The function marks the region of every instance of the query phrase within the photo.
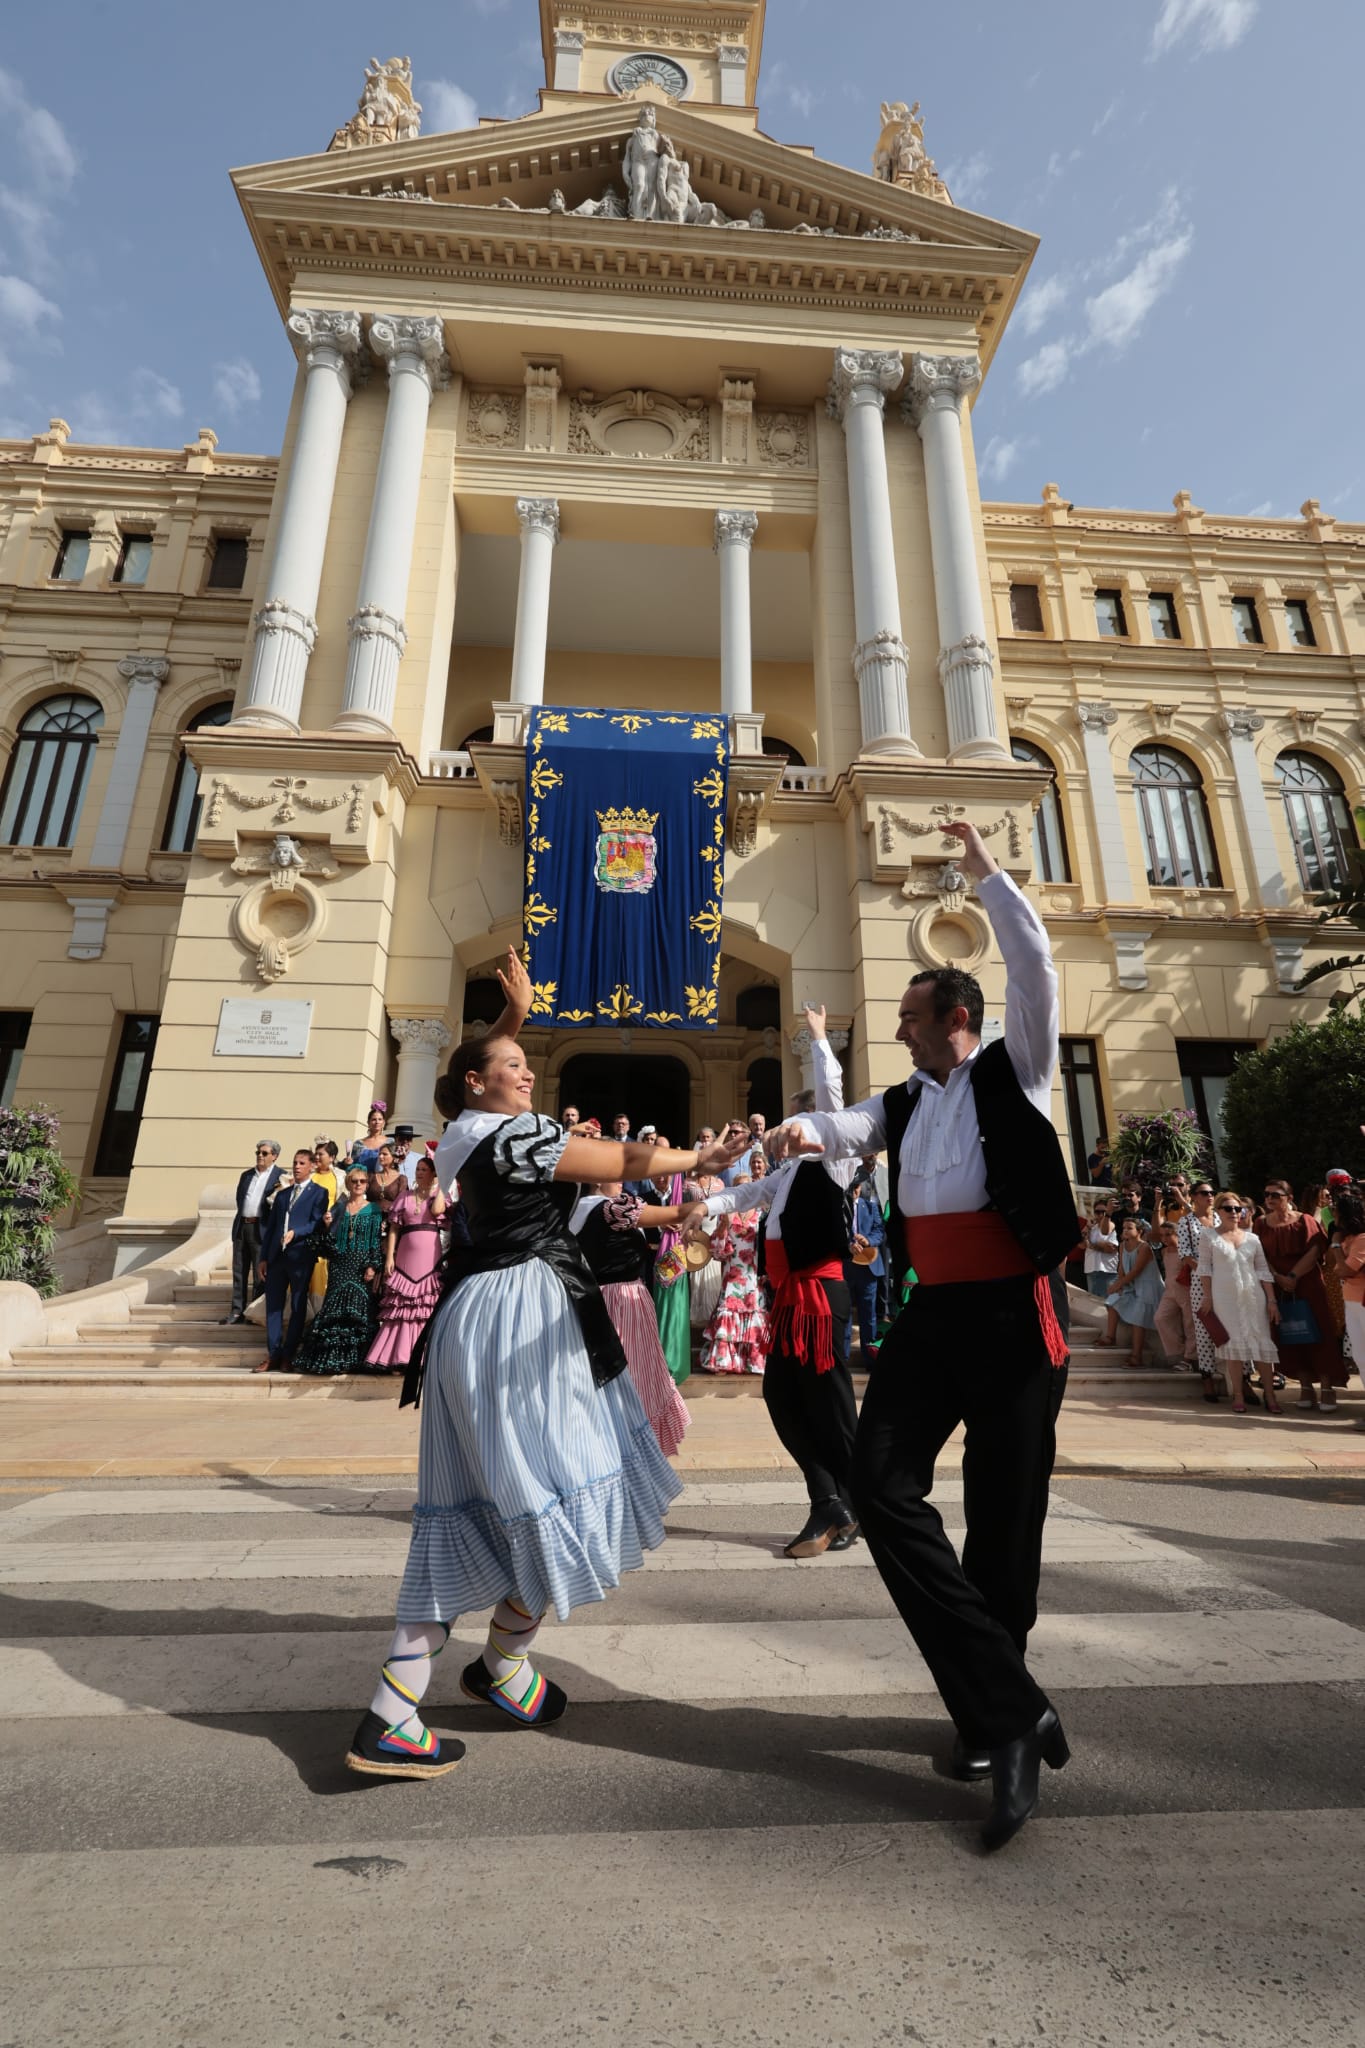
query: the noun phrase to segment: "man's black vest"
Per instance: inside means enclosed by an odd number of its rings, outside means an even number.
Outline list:
[[[970,1078],[979,1127],[989,1202],[1000,1214],[1039,1273],[1051,1273],[1073,1249],[1077,1237],[1076,1202],[1058,1135],[1049,1119],[1031,1103],[1020,1084],[1003,1039],[985,1046],[971,1065]],[[905,1081],[884,1092],[883,1102],[887,1128],[887,1154],[890,1189],[890,1249],[896,1286],[902,1285],[908,1265],[898,1191],[901,1147],[922,1091]]]
[[[852,1193],[840,1187],[817,1158],[799,1163],[779,1219],[779,1236],[790,1268],[795,1271],[846,1257],[851,1233]],[[760,1248],[766,1248],[766,1226],[760,1239]]]

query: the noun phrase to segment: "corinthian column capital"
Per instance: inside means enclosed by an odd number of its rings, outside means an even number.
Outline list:
[[[521,533],[536,532],[548,534],[552,541],[557,544],[560,537],[560,510],[558,500],[551,498],[519,497],[515,502],[515,509]]]
[[[389,1021],[390,1032],[395,1041],[406,1051],[416,1048],[438,1055],[448,1047],[451,1041],[451,1032],[442,1020],[435,1018],[391,1017]]]
[[[897,388],[904,374],[904,359],[900,351],[872,351],[840,347],[835,353],[833,372],[827,392],[827,410],[830,417],[844,423],[850,406],[874,405],[879,412],[884,411],[886,397]]]
[[[437,316],[381,316],[371,320],[369,334],[370,348],[376,357],[386,364],[391,381],[400,370],[422,375],[429,391],[445,389],[450,380],[450,363],[445,350],[443,324]]]
[[[902,412],[907,421],[918,427],[929,412],[951,410],[960,417],[962,403],[981,382],[981,368],[977,359],[969,356],[932,356],[915,352],[911,358],[909,384],[902,400]]]
[[[322,367],[333,369],[340,375],[349,396],[353,376],[364,374],[366,364],[361,352],[362,336],[360,316],[356,311],[299,310],[290,314],[286,326],[294,348],[306,370]]]
[[[723,546],[736,544],[750,550],[757,532],[758,517],[754,511],[741,509],[724,509],[715,512],[713,546],[717,553]]]

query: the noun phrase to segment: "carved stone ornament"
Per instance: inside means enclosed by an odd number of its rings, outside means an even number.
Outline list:
[[[624,147],[621,167],[627,190],[628,218],[638,221],[658,221],[681,225],[734,225],[715,204],[702,201],[691,188],[691,168],[687,160],[679,155],[672,140],[658,131],[656,107],[648,104],[642,107],[637,124]]]
[[[169,674],[170,662],[166,657],[138,654],[123,657],[117,664],[118,673],[133,686],[141,684],[159,687]]]
[[[910,106],[903,102],[882,103],[879,139],[873,157],[873,175],[878,179],[924,196],[951,203],[949,192],[925,148],[919,100]]]
[[[1118,985],[1125,989],[1135,991],[1148,989],[1149,981],[1145,957],[1145,945],[1152,935],[1150,931],[1113,932],[1111,941],[1114,952]]]
[[[450,382],[450,363],[444,347],[443,322],[437,316],[384,316],[371,321],[369,333],[370,347],[375,356],[386,363],[390,379],[405,373],[422,375],[429,390],[444,390]]]
[[[851,404],[874,404],[879,411],[884,410],[886,397],[898,387],[904,375],[904,358],[899,351],[874,351],[840,347],[836,352],[826,402],[828,415],[842,424]]]
[[[966,806],[943,802],[930,807],[928,821],[922,822],[910,819],[886,805],[878,806],[878,846],[882,859],[893,859],[896,853],[896,835],[898,831],[912,838],[921,838],[937,833],[944,834],[945,826],[967,817]],[[1023,841],[1017,813],[1011,808],[990,825],[979,828],[982,839],[989,839],[1004,833],[1008,861],[1017,863],[1023,860]],[[960,854],[960,841],[945,834],[942,841],[942,851]]]
[[[780,468],[808,467],[810,459],[810,433],[808,416],[800,413],[777,410],[762,409],[755,412],[755,435],[760,461],[765,467]]]
[[[902,413],[907,422],[918,427],[929,412],[951,410],[960,416],[963,401],[980,385],[982,371],[979,361],[973,356],[942,355],[938,356],[916,353],[910,358],[910,380],[902,400]]]
[[[308,372],[323,366],[339,374],[349,397],[353,380],[362,379],[368,373],[368,358],[362,353],[362,332],[360,314],[354,311],[300,310],[290,314],[285,326],[301,362]]]
[[[911,868],[901,889],[902,897],[911,900],[922,897],[934,897],[945,914],[959,914],[973,889],[972,882],[954,861],[950,860],[940,868]]]
[[[751,551],[758,524],[758,514],[752,510],[736,509],[723,509],[716,512],[714,519],[713,550],[717,552],[724,546],[739,546]]]
[[[211,831],[221,824],[225,808],[229,803],[239,810],[254,812],[273,807],[272,823],[283,826],[293,823],[301,810],[314,814],[323,814],[347,807],[345,830],[349,835],[359,833],[364,819],[365,796],[363,784],[354,781],[344,791],[327,796],[317,796],[308,792],[308,777],[278,776],[271,778],[269,789],[263,792],[240,791],[224,778],[215,776],[210,781],[203,826]]]
[[[1278,989],[1282,993],[1295,994],[1305,972],[1303,945],[1292,938],[1272,937],[1269,942],[1275,969]]]
[[[1289,714],[1295,728],[1296,735],[1300,741],[1311,741],[1315,736],[1322,714],[1320,710],[1294,707]]]
[[[732,851],[742,858],[754,852],[757,841],[757,828],[763,802],[763,791],[736,791],[731,823],[730,840]]]
[[[519,527],[523,535],[529,532],[547,534],[556,545],[560,537],[560,510],[558,500],[551,498],[521,497],[514,502]]]
[[[1265,719],[1260,714],[1245,708],[1224,709],[1220,714],[1220,724],[1229,738],[1241,740],[1254,741],[1255,735],[1264,729]]]
[[[411,59],[407,57],[393,57],[383,63],[371,58],[366,67],[365,83],[355,115],[335,132],[327,150],[346,150],[414,139],[420,134],[422,108],[413,96]]]
[[[1153,701],[1148,703],[1147,708],[1154,733],[1167,736],[1172,730],[1173,722],[1179,708],[1178,705]]]
[[[523,838],[523,817],[522,792],[519,784],[508,781],[494,781],[492,788],[497,807],[500,842],[505,846],[520,849]]]
[[[501,447],[519,445],[522,437],[523,396],[520,392],[469,392],[466,405],[465,439],[471,447]]]
[[[404,1052],[417,1049],[440,1054],[451,1044],[452,1032],[440,1018],[390,1017],[389,1024],[390,1034]]]
[[[339,871],[321,851],[307,850],[288,834],[278,834],[266,845],[249,849],[231,862],[232,872],[242,875],[259,874],[264,877],[234,902],[229,925],[235,940],[254,955],[257,979],[274,983],[290,973],[294,959],[320,938],[327,921],[326,905],[314,882],[334,880]]]
[[[1082,700],[1076,704],[1075,709],[1077,720],[1083,732],[1104,733],[1118,722],[1118,710],[1110,703],[1100,700]]]
[[[711,460],[711,426],[709,405],[699,397],[681,401],[662,393],[629,389],[600,399],[590,392],[579,393],[570,403],[568,446],[569,454],[615,457],[619,459],[705,462]]]

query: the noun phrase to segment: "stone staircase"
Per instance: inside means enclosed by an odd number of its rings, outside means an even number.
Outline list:
[[[74,1342],[17,1348],[12,1366],[0,1369],[0,1398],[31,1392],[48,1396],[58,1387],[79,1387],[83,1394],[110,1392],[222,1397],[397,1400],[399,1385],[397,1378],[343,1377],[328,1379],[251,1372],[264,1354],[263,1331],[256,1325],[220,1325],[230,1303],[230,1275],[220,1270],[194,1284],[175,1287],[171,1301],[132,1308],[127,1322],[77,1325]],[[1120,1354],[1092,1346],[1081,1303],[1067,1393],[1087,1400],[1162,1401],[1198,1398],[1198,1375],[1174,1371],[1159,1364],[1132,1371],[1116,1362]],[[762,1397],[759,1376],[711,1376],[694,1373],[682,1388],[688,1401]],[[860,1394],[866,1379],[854,1374]]]

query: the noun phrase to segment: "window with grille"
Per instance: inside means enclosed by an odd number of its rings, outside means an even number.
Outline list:
[[[119,1042],[94,1165],[95,1175],[103,1177],[124,1177],[130,1174],[159,1025],[158,1016],[129,1014],[122,1019]]]
[[[1342,780],[1330,763],[1303,750],[1287,750],[1276,757],[1275,770],[1284,803],[1301,884],[1306,893],[1340,893],[1349,878],[1348,850],[1357,847],[1358,840]]]
[[[1016,761],[1046,770],[1050,780],[1033,820],[1032,843],[1034,874],[1039,881],[1065,882],[1070,880],[1068,852],[1055,766],[1043,749],[1023,739],[1012,739],[1010,752]]]
[[[1149,616],[1153,638],[1159,641],[1178,641],[1181,637],[1174,596],[1169,593],[1154,592],[1149,594],[1148,602]]]
[[[197,832],[201,806],[197,768],[182,747],[178,758],[162,842],[162,850],[170,852],[188,852],[192,849]],[[194,717],[186,728],[188,732],[229,724],[234,703],[229,699],[209,706]]]
[[[1217,887],[1221,885],[1201,776],[1196,766],[1184,754],[1165,746],[1147,745],[1133,751],[1130,762],[1146,858],[1148,882],[1152,887]]]
[[[1016,632],[1043,633],[1044,625],[1039,586],[1033,583],[1011,583],[1009,593],[1012,624]]]
[[[1096,589],[1094,597],[1096,623],[1099,634],[1103,637],[1126,637],[1127,627],[1122,595],[1118,589]]]
[[[46,698],[23,717],[0,793],[0,844],[66,848],[74,841],[104,714],[96,700],[76,693]]]

